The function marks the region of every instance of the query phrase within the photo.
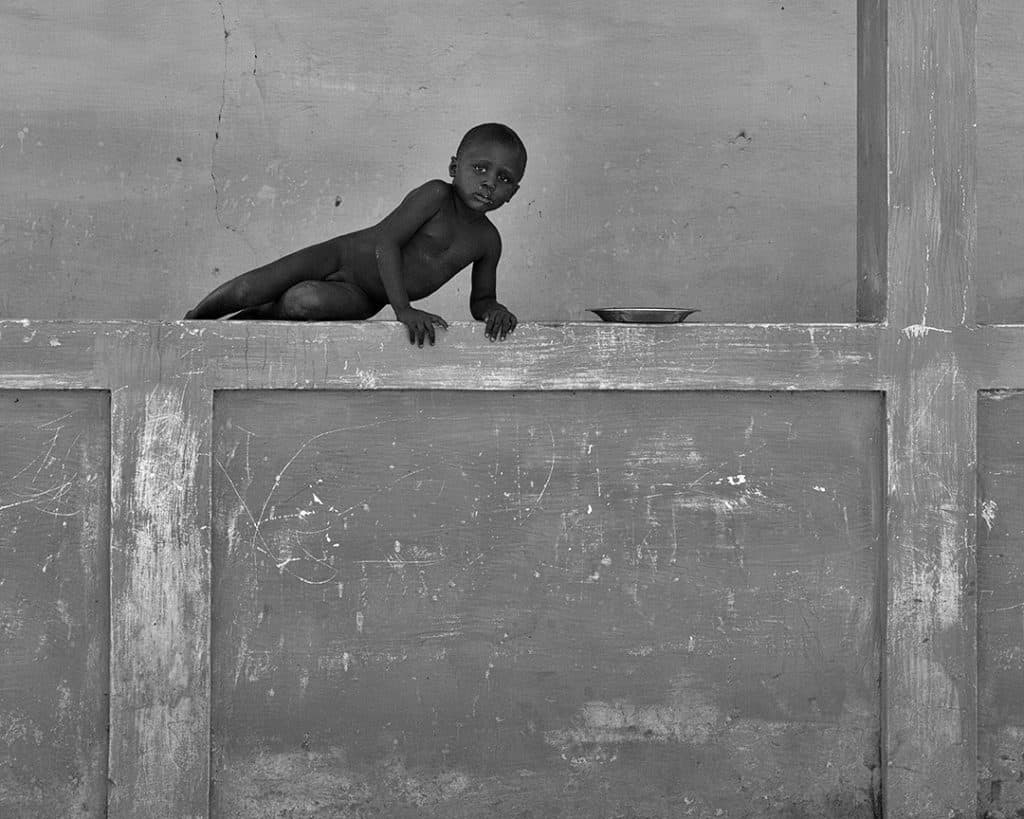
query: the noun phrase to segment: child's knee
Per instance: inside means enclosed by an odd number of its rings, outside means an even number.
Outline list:
[[[279,313],[282,318],[294,320],[314,320],[322,316],[324,312],[323,296],[315,281],[305,281],[294,285],[283,294],[278,303]]]

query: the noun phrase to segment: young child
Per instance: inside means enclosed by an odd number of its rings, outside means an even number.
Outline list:
[[[516,328],[517,318],[496,299],[496,270],[501,251],[500,234],[485,214],[501,207],[516,194],[528,159],[522,140],[506,125],[490,123],[476,126],[465,134],[448,168],[452,183],[434,179],[411,191],[399,205],[377,225],[319,243],[242,274],[215,289],[184,317],[188,319],[214,319],[233,313],[236,319],[260,318],[316,321],[368,319],[390,303],[397,319],[408,328],[410,343],[435,342],[435,325],[448,328],[443,317],[413,308],[410,302],[432,294],[464,268],[472,263],[470,311],[475,319],[486,322],[486,335],[492,340],[505,337]]]

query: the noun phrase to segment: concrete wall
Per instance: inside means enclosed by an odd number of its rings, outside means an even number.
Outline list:
[[[256,0],[39,0],[0,8],[0,248],[4,279],[0,315],[11,317],[176,318],[221,280],[302,246],[376,221],[413,186],[444,173],[460,134],[475,122],[498,119],[517,128],[530,148],[530,165],[520,196],[495,218],[506,240],[498,294],[525,320],[582,319],[588,306],[629,303],[700,307],[704,321],[853,320],[855,300],[855,3],[665,0],[644,3],[454,2],[296,0],[285,5]],[[468,276],[425,303],[452,319],[467,319]]]

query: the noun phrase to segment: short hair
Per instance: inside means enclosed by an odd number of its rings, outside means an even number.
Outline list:
[[[508,126],[498,123],[485,123],[473,127],[464,135],[457,148],[457,155],[461,155],[464,149],[473,142],[484,139],[495,141],[515,149],[521,156],[523,169],[525,170],[527,159],[527,152],[524,144],[518,135]]]

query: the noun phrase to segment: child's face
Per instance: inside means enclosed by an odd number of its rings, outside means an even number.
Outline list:
[[[521,153],[512,146],[488,140],[477,140],[464,147],[461,154],[452,158],[449,171],[453,179],[453,186],[463,202],[474,211],[482,213],[497,209],[509,201],[519,188],[519,183],[524,171]]]

